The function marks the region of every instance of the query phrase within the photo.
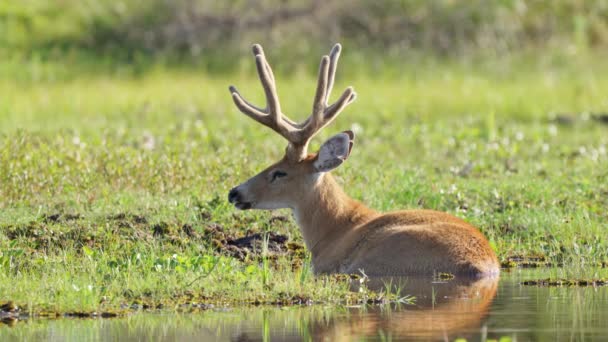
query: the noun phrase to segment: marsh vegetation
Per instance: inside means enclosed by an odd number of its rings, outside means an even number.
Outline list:
[[[323,303],[345,305],[394,301],[402,297],[388,291],[350,291],[351,277],[313,276],[303,240],[289,212],[236,212],[226,200],[228,190],[282,155],[285,143],[269,130],[255,126],[234,109],[227,87],[237,83],[253,102],[264,103],[252,66],[235,56],[247,55],[249,43],[232,42],[229,49],[197,54],[167,53],[167,46],[130,51],[113,59],[114,48],[81,43],[61,13],[11,5],[0,5],[2,28],[12,28],[0,51],[0,143],[0,304],[19,315],[119,315],[141,310],[192,311],[239,305]],[[388,41],[386,53],[345,36],[345,55],[338,74],[336,89],[353,84],[360,98],[313,142],[312,150],[331,134],[350,128],[357,133],[357,149],[335,176],[350,195],[381,211],[409,208],[427,208],[450,212],[480,227],[505,266],[605,267],[608,260],[607,232],[608,212],[608,101],[608,64],[601,49],[600,26],[593,18],[562,31],[555,29],[551,44],[542,45],[542,39],[530,39],[524,49],[495,50],[489,56],[463,43],[458,54],[430,50],[433,44],[421,44],[411,53]],[[318,49],[313,45],[301,51],[280,50],[268,58],[276,65],[284,109],[299,120],[309,114]],[[17,28],[34,33],[61,17],[65,31],[30,41]],[[581,19],[590,10],[582,5]],[[35,23],[22,27],[19,20]],[[218,60],[231,66],[221,69]],[[602,279],[590,273],[587,279]]]

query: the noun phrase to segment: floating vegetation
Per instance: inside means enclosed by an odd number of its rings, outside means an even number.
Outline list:
[[[550,261],[543,255],[531,255],[527,256],[519,255],[514,255],[508,257],[501,262],[501,267],[509,269],[510,268],[518,268],[516,267],[525,268],[553,267],[561,267],[564,265],[560,263],[555,263]]]
[[[129,311],[111,312],[112,311],[100,312],[72,311],[63,313],[55,312],[49,312],[43,311],[35,314],[24,311],[22,311],[18,307],[16,310],[10,311],[6,311],[0,310],[0,323],[10,326],[13,326],[20,321],[25,321],[32,318],[44,318],[48,319],[69,318],[112,318],[123,317],[129,314]]]
[[[438,273],[435,278],[438,280],[447,281],[447,280],[451,280],[455,278],[455,275],[451,273],[447,273],[441,272],[442,273]]]
[[[534,280],[526,280],[520,283],[521,285],[532,286],[551,287],[574,286],[584,287],[591,286],[597,287],[602,286],[608,285],[608,281],[603,279],[570,279],[558,278],[554,279],[550,278]]]
[[[7,325],[12,326],[19,320],[20,313],[20,309],[14,302],[10,301],[0,305],[0,322]]]

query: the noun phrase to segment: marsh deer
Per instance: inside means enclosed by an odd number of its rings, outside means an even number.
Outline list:
[[[497,259],[487,240],[476,228],[464,221],[447,213],[428,210],[407,210],[382,214],[369,208],[345,194],[329,172],[343,163],[350,155],[354,141],[354,134],[351,130],[338,133],[324,142],[317,154],[307,154],[307,147],[311,139],[334,119],[344,108],[355,100],[356,95],[352,87],[348,87],[334,104],[327,103],[333,86],[341,46],[336,44],[328,56],[322,56],[311,116],[301,123],[291,120],[282,113],[277,93],[275,79],[261,46],[256,44],[252,47],[257,69],[264,91],[267,103],[265,108],[258,107],[245,100],[233,85],[229,89],[235,104],[241,112],[278,133],[288,141],[284,157],[252,178],[232,189],[228,201],[240,209],[268,209],[291,208],[301,230],[305,243],[311,253],[314,273],[355,273],[361,270],[370,276],[423,275],[444,272],[462,275],[491,275],[500,272]]]

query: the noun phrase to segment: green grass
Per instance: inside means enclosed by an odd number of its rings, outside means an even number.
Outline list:
[[[275,220],[276,213],[234,210],[226,201],[227,191],[281,156],[286,143],[275,134],[236,111],[226,88],[234,83],[249,100],[262,104],[262,89],[247,71],[224,77],[159,68],[138,77],[95,74],[56,79],[48,69],[41,78],[3,78],[0,84],[0,301],[13,300],[32,312],[113,310],[139,303],[177,309],[182,302],[217,303],[287,302],[299,298],[331,303],[360,301],[377,295],[349,293],[346,281],[328,277],[314,278],[305,257],[294,255],[241,261],[228,255],[207,233],[215,225],[237,238],[251,232],[277,232],[300,244],[302,239],[293,220]],[[351,128],[357,132],[357,142],[350,160],[335,173],[350,194],[372,207],[386,211],[407,208],[429,208],[451,212],[472,222],[489,238],[501,259],[514,255],[544,255],[552,262],[586,267],[608,261],[608,243],[603,238],[608,227],[608,173],[607,169],[608,125],[592,118],[608,107],[608,64],[599,56],[575,56],[571,60],[557,59],[524,63],[487,61],[479,65],[432,62],[389,66],[375,77],[349,69],[348,63],[340,69],[336,92],[352,83],[360,98],[314,141],[313,149],[332,133]],[[303,119],[310,110],[316,80],[299,71],[289,77],[277,76],[283,109],[293,118]],[[32,65],[23,65],[23,74],[34,75]]]

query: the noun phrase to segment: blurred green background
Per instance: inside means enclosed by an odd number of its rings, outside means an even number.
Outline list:
[[[317,61],[309,57],[324,52],[335,42],[342,42],[349,50],[344,59],[362,69],[376,74],[386,62],[396,64],[431,58],[472,61],[479,59],[503,59],[507,57],[527,55],[573,56],[606,49],[608,45],[608,1],[562,0],[546,1],[498,0],[431,0],[339,1],[246,0],[232,1],[196,0],[20,0],[0,3],[0,56],[5,62],[0,75],[15,72],[21,77],[44,77],[40,71],[35,75],[28,69],[15,71],[11,66],[26,61],[36,66],[58,64],[51,77],[66,77],[85,71],[140,73],[155,66],[196,67],[213,74],[237,70],[244,66],[235,62],[253,42],[261,42],[267,49],[272,60],[274,68],[284,72],[292,72],[300,67],[313,71]]]

